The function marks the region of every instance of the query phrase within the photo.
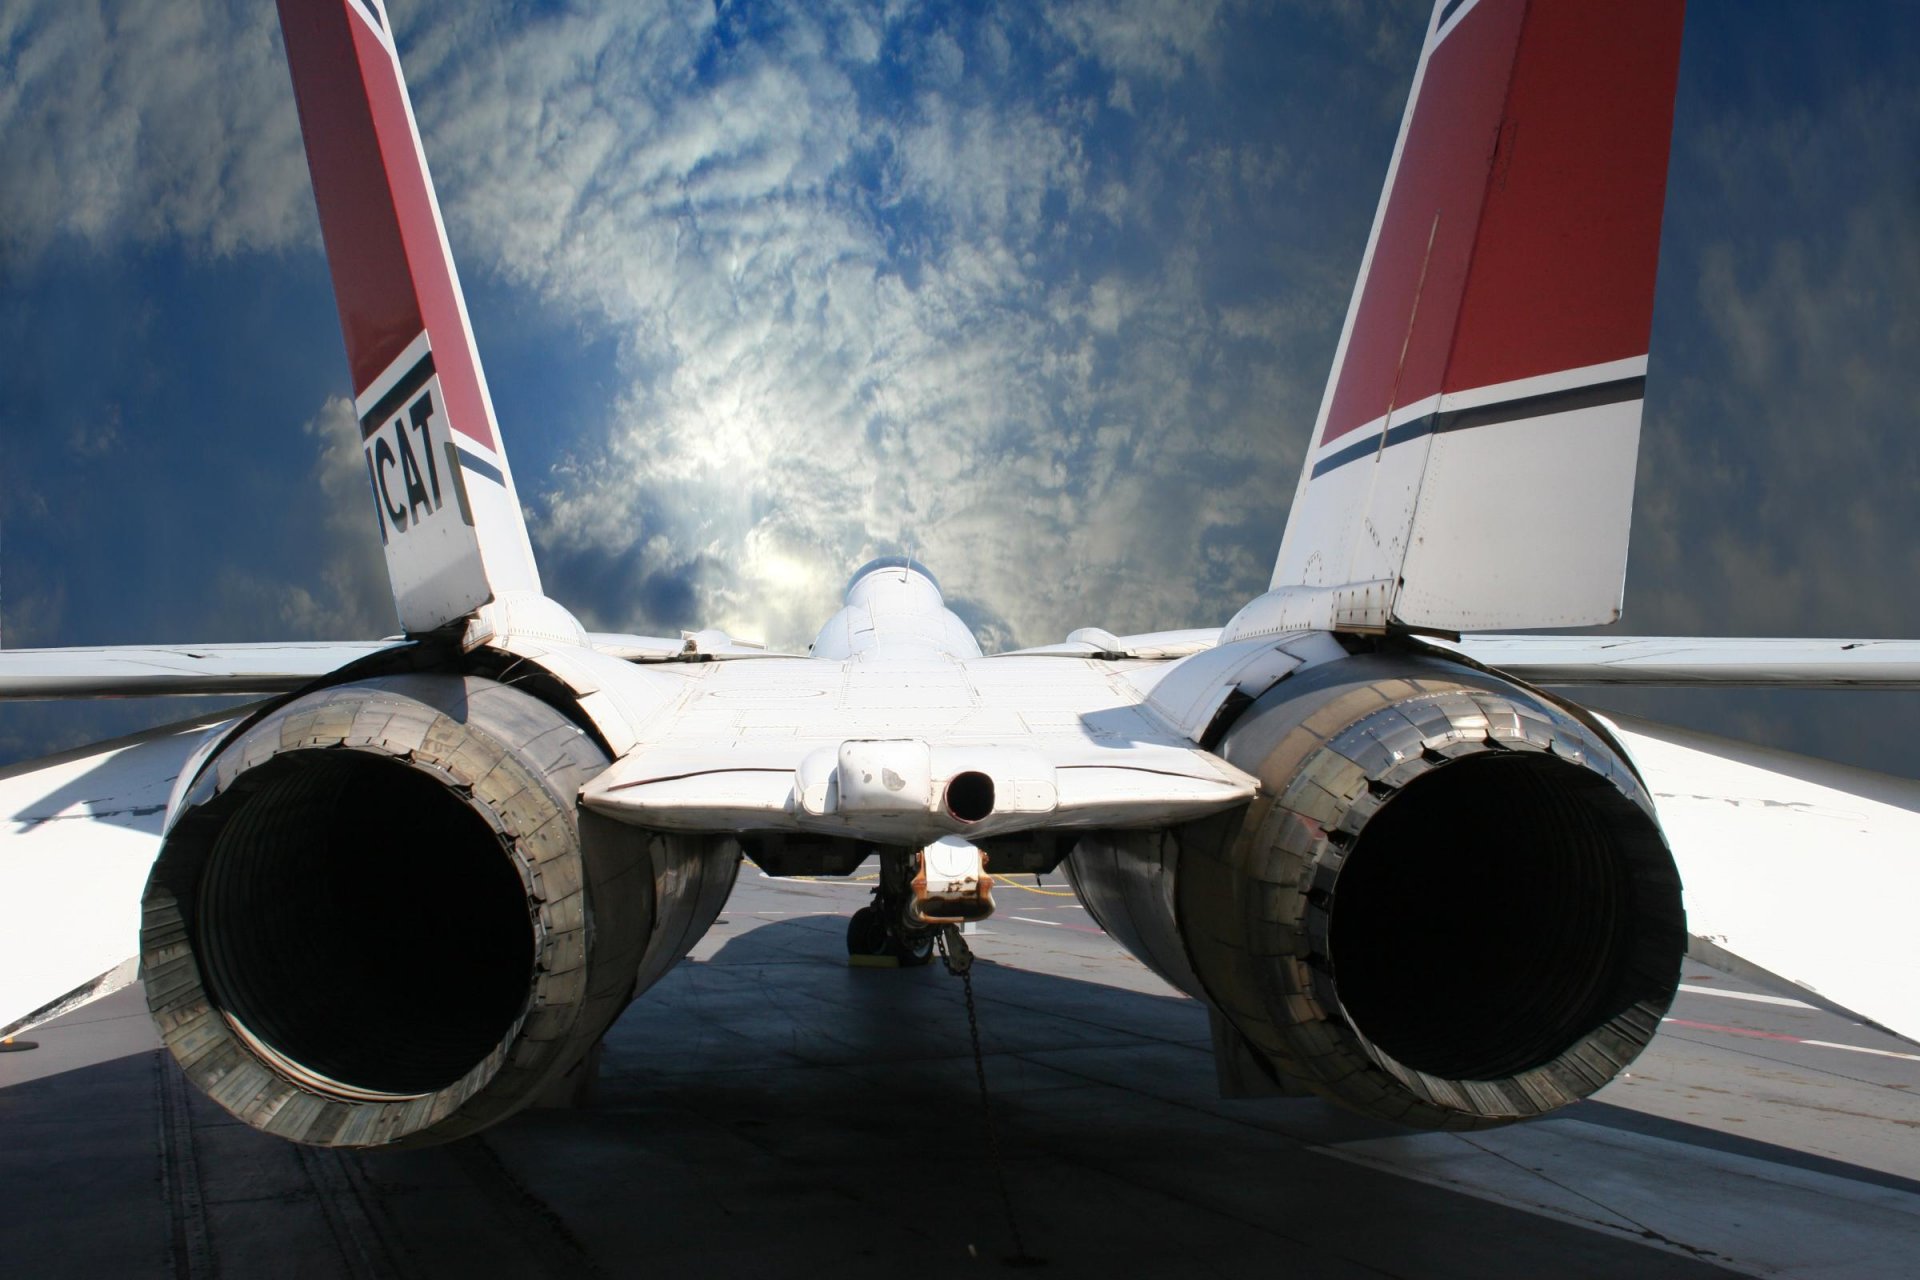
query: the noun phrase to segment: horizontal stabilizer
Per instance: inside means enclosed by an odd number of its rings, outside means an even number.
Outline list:
[[[1914,904],[1920,903],[1920,782],[1851,768],[1622,716],[1608,716],[1649,788],[1684,884],[1689,933],[1761,971],[1778,976],[1855,1015],[1909,1039],[1920,1040],[1920,931],[1913,927]]]
[[[1560,686],[1596,685],[1920,689],[1920,640],[1644,637],[1632,636],[1468,635],[1456,643],[1432,642],[1531,683]]]
[[[109,646],[0,650],[0,701],[13,701],[170,696],[252,696],[295,691],[360,659],[410,643],[398,637],[374,641],[329,641],[195,645]],[[607,633],[588,633],[585,644],[598,653],[636,663],[686,662],[786,656],[714,631],[700,631],[669,638]]]
[[[247,696],[292,691],[349,663],[400,643],[385,640],[365,642],[254,643],[250,644],[121,646],[0,650],[0,700],[73,699],[176,695]]]

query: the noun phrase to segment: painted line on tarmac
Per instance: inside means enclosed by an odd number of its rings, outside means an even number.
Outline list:
[[[1104,931],[1096,928],[1018,915],[1007,915],[1007,919],[1042,925],[1054,928],[1066,929],[1072,931],[1104,936]]]
[[[1662,1023],[1693,1029],[1712,1031],[1741,1037],[1791,1043],[1884,1057],[1905,1061],[1920,1062],[1920,1055],[1812,1039],[1786,1034],[1753,1030],[1672,1017],[1662,1018]]]
[[[1033,885],[1028,885],[1007,877],[1001,877],[995,879],[995,888],[1008,888],[1040,896],[1071,898],[1075,896],[1071,890],[1053,890]]]

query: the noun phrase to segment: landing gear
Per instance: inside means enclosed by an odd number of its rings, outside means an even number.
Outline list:
[[[922,967],[933,958],[934,931],[912,917],[908,909],[912,890],[909,882],[913,872],[909,854],[903,850],[881,850],[878,882],[871,904],[856,911],[848,924],[847,941],[850,965],[880,967]]]
[[[850,963],[859,966],[896,967],[920,967],[930,963],[934,950],[934,934],[930,931],[907,933],[899,927],[900,912],[896,909],[890,912],[882,899],[855,912],[848,924],[847,941]]]
[[[977,846],[957,837],[944,837],[918,850],[896,848],[879,850],[880,873],[872,904],[857,911],[848,924],[847,943],[851,964],[914,967],[925,966],[933,956],[935,935],[939,930],[988,917],[992,912],[992,877],[985,872],[985,855]]]

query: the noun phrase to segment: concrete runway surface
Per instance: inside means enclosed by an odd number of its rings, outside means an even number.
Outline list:
[[[849,969],[843,919],[867,899],[869,881],[770,881],[748,865],[726,914],[690,960],[633,1006],[609,1034],[596,1103],[587,1109],[530,1111],[468,1143],[418,1152],[343,1154],[291,1146],[248,1130],[190,1090],[157,1045],[137,985],[28,1034],[41,1048],[0,1056],[0,1264],[17,1276],[241,1277],[932,1276],[1002,1273],[1015,1252],[981,1121],[960,983],[941,970]],[[1920,1048],[1691,963],[1667,1027],[1630,1073],[1593,1099],[1545,1121],[1471,1136],[1400,1133],[1310,1100],[1219,1101],[1204,1009],[1172,992],[1096,930],[1057,877],[998,889],[999,914],[973,937],[979,1015],[1005,1176],[1033,1270],[1053,1276],[1920,1276]]]

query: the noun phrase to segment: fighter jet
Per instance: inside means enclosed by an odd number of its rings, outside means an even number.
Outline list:
[[[1129,636],[1089,627],[1037,648],[987,655],[915,557],[868,564],[804,654],[774,653],[709,629],[665,638],[592,633],[543,589],[382,0],[280,0],[281,24],[348,357],[371,515],[403,635],[364,643],[13,651],[0,654],[0,697],[49,698],[195,693],[262,695],[251,707],[15,768],[0,779],[0,1029],[20,1030],[139,977],[158,1033],[189,1080],[241,1121],[296,1142],[347,1147],[425,1145],[472,1135],[592,1072],[595,1046],[622,1009],[686,955],[719,914],[744,860],[769,875],[843,876],[877,858],[875,898],[848,923],[850,959],[911,967],[992,911],[995,877],[1060,870],[1107,933],[1211,1013],[1220,1086],[1228,1095],[1312,1093],[1409,1127],[1470,1129],[1534,1118],[1588,1096],[1627,1067],[1660,1027],[1688,953],[1767,979],[1907,1036],[1920,1035],[1920,944],[1907,918],[1920,892],[1920,785],[1586,710],[1557,689],[1599,683],[1916,687],[1920,644],[1509,634],[1615,622],[1621,603],[1681,25],[1674,0],[1440,0],[1434,10],[1269,587],[1220,626]]]

